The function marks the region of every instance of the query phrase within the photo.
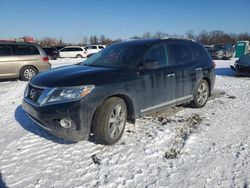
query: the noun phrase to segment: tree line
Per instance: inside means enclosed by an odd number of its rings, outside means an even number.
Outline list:
[[[195,40],[200,42],[205,45],[222,44],[230,44],[234,45],[235,44],[239,41],[245,40],[250,41],[250,33],[244,32],[246,33],[238,33],[240,34],[230,33],[230,34],[222,31],[218,31],[216,30],[214,31],[201,31],[200,33],[196,34],[192,31],[188,31],[183,35],[175,34],[171,34],[164,32],[159,31],[154,33],[146,32],[141,35],[136,35],[129,38],[132,39],[160,39],[168,37],[187,38]],[[84,36],[78,43],[74,43],[74,45],[80,45],[82,46],[90,44],[99,44],[108,45],[114,43],[124,41],[121,39],[117,39],[115,40],[105,37],[105,35],[97,36],[98,35],[93,35],[88,37]],[[72,45],[72,44],[64,42],[63,39],[59,39],[48,37],[44,37],[44,38],[36,40],[36,43],[38,43],[43,46],[55,46]]]

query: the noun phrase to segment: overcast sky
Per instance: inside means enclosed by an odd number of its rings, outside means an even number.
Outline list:
[[[76,42],[80,40],[85,36],[95,35],[99,36],[103,34],[107,37],[114,39],[120,38],[125,39],[135,35],[141,35],[145,32],[155,32],[160,31],[172,34],[183,34],[191,30],[198,33],[204,30],[221,30],[230,33],[250,32],[250,15],[249,11],[250,5],[250,0],[150,0],[58,0],[0,0],[0,38],[14,38],[28,35],[37,38],[41,38],[46,36],[51,37],[61,38],[68,42]]]

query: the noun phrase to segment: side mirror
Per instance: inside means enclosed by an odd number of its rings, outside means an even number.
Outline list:
[[[140,66],[140,69],[143,70],[148,70],[155,69],[159,67],[159,63],[153,59],[147,59],[143,61],[142,66]]]

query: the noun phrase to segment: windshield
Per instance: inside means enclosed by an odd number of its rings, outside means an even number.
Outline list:
[[[92,56],[85,61],[80,64],[83,65],[92,66],[109,67],[115,67],[130,66],[135,65],[135,63],[141,56],[147,48],[147,45],[143,44],[130,44],[121,43],[119,44],[112,45],[102,50],[96,54]]]

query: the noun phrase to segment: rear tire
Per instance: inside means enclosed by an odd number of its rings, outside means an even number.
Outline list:
[[[111,97],[104,102],[102,106],[98,108],[94,116],[93,123],[93,129],[94,137],[96,142],[99,143],[107,145],[111,145],[115,143],[121,138],[124,131],[127,118],[127,108],[125,102],[121,98],[115,97]]]
[[[204,106],[207,102],[209,95],[209,86],[207,81],[203,79],[199,82],[199,83],[196,89],[194,94],[194,98],[193,101],[191,101],[190,105],[195,108],[200,108]]]
[[[21,79],[25,81],[27,81],[31,80],[34,76],[38,74],[38,73],[37,69],[31,66],[25,66],[27,67],[23,67],[20,72]]]
[[[82,55],[78,54],[77,56],[76,54],[76,58],[82,58]]]

